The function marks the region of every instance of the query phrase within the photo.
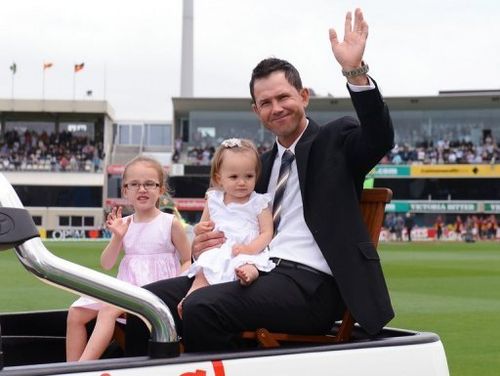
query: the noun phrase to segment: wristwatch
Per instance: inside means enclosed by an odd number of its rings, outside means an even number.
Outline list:
[[[357,68],[353,70],[347,71],[342,70],[343,77],[344,76],[348,78],[354,77],[366,74],[369,70],[369,66],[362,61],[361,63],[361,67]]]

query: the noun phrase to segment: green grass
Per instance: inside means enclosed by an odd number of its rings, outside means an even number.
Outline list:
[[[11,312],[67,308],[79,296],[43,283],[32,274],[27,271],[18,260],[13,250],[0,252],[0,312]],[[56,255],[62,258],[103,272],[99,264],[100,253],[108,242],[102,241],[69,241],[65,242],[59,241],[47,241],[45,246]],[[116,270],[114,269],[107,274],[116,275]]]
[[[452,376],[475,375],[497,375],[500,369],[500,341],[497,336],[500,331],[500,242],[467,243],[445,242],[381,243],[380,252],[396,315],[390,326],[421,331],[435,332],[442,338]],[[0,252],[0,312],[22,311],[66,308],[76,299],[75,295],[42,283],[23,268],[12,251]],[[99,270],[99,256],[106,242],[46,242],[47,247],[59,257]],[[109,272],[114,275],[116,270]]]
[[[496,242],[466,243],[434,242],[417,242],[415,243],[398,243],[382,244],[380,248],[383,265],[397,317],[390,324],[391,326],[438,333],[441,338],[446,351],[451,375],[497,375],[500,369],[500,342],[497,337],[500,332],[500,244]]]

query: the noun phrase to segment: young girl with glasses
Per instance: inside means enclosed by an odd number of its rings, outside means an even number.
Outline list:
[[[125,167],[123,176],[122,194],[134,209],[134,214],[122,218],[122,207],[113,208],[107,217],[106,224],[113,236],[101,255],[101,266],[108,271],[114,266],[122,249],[125,254],[119,265],[117,278],[135,285],[142,286],[160,280],[177,276],[189,267],[191,258],[190,243],[182,225],[173,214],[164,213],[158,209],[160,196],[166,191],[166,176],[163,168],[159,162],[152,158],[140,156],[130,161]],[[121,309],[99,302],[87,297],[82,297],[73,303],[68,312],[66,345],[67,361],[96,360],[103,354],[113,335],[116,320],[125,312]],[[96,317],[95,329],[87,343],[86,324]]]
[[[254,191],[255,186],[260,170],[260,159],[255,145],[249,140],[232,138],[224,141],[216,151],[212,160],[211,177],[212,188],[207,193],[207,201],[198,227],[209,221],[215,222],[215,229],[224,232],[226,240],[222,246],[203,252],[191,266],[187,275],[194,278],[192,285],[185,298],[178,304],[178,313],[182,318],[182,304],[188,295],[199,288],[209,285],[238,280],[244,286],[250,285],[259,275],[259,270],[267,272],[273,269],[275,265],[269,258],[269,252],[266,248],[273,236],[273,224],[271,211],[269,205],[272,197],[268,194],[259,194]]]

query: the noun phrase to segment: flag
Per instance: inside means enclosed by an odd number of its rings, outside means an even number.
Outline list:
[[[17,64],[14,62],[13,62],[10,67],[10,69],[12,72],[12,74],[16,74],[17,70]]]
[[[52,67],[53,65],[53,63],[51,62],[47,62],[49,63],[45,63],[44,62],[43,67],[44,70]]]
[[[76,73],[83,69],[84,67],[84,63],[80,63],[82,64],[75,64],[74,67],[74,72]]]

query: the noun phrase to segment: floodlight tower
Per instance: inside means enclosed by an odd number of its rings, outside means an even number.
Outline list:
[[[182,44],[181,67],[181,84],[180,97],[193,97],[193,0],[183,0],[183,9],[182,32]]]

